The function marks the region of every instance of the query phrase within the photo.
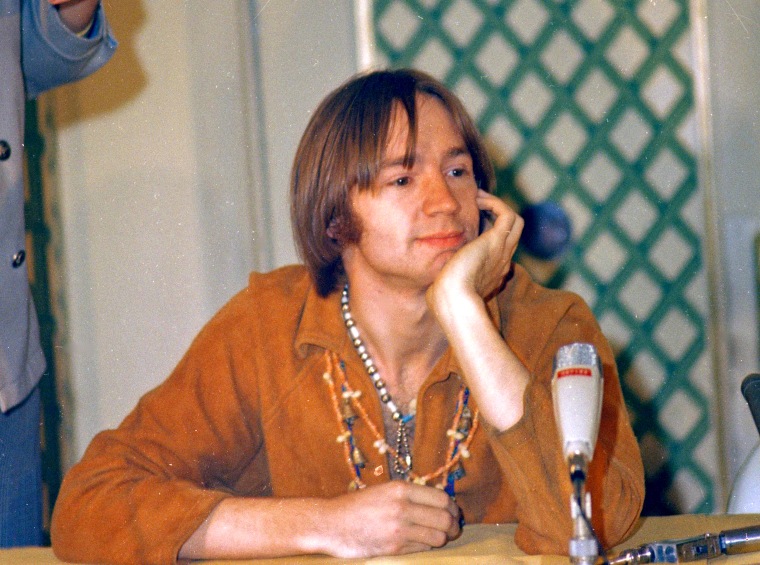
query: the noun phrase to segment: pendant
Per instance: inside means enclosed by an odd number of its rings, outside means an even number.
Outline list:
[[[352,451],[352,455],[351,456],[353,464],[361,468],[364,468],[366,464],[366,460],[361,452],[358,447],[354,447]]]
[[[348,424],[352,423],[356,420],[357,416],[351,405],[350,399],[344,399],[341,407],[341,411],[342,419]]]

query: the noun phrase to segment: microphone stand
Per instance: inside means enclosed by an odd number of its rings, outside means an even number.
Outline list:
[[[596,563],[599,551],[598,542],[590,526],[591,508],[591,495],[585,491],[585,482],[587,470],[587,462],[585,457],[577,452],[568,459],[571,480],[573,485],[573,492],[571,496],[571,517],[573,521],[573,536],[569,543],[569,554],[571,563],[579,565],[592,565]]]

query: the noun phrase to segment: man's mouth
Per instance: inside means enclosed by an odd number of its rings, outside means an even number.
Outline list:
[[[465,243],[465,236],[463,231],[457,231],[451,231],[432,233],[418,238],[418,241],[428,246],[440,249],[447,249],[459,247]]]

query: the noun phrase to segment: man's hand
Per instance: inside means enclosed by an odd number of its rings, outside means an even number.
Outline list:
[[[445,492],[437,488],[398,481],[393,481],[386,484],[370,487],[332,499],[327,506],[332,508],[331,518],[326,522],[335,526],[335,535],[326,550],[329,554],[343,558],[401,554],[427,550],[433,547],[440,547],[461,534],[459,523],[460,510]]]
[[[494,219],[493,226],[486,230],[475,239],[464,246],[450,259],[429,289],[427,294],[428,302],[439,315],[446,313],[464,298],[468,297],[474,300],[485,299],[499,289],[510,269],[513,256],[516,250],[524,224],[522,218],[517,214],[501,199],[480,189],[477,195],[477,203],[480,209],[489,212]]]
[[[452,285],[458,293],[464,291],[472,291],[482,298],[488,297],[499,288],[510,269],[512,259],[517,247],[523,227],[523,220],[500,198],[479,189],[476,200],[479,208],[490,213],[494,219],[493,226],[485,231],[458,251],[449,261],[434,284],[434,287]]]
[[[50,4],[58,7],[59,14],[64,24],[74,33],[80,33],[87,29],[92,21],[94,14],[100,0],[48,0]]]
[[[179,557],[183,559],[244,559],[320,553],[342,558],[365,557],[415,552],[442,546],[460,534],[459,509],[445,492],[436,488],[398,481],[393,481],[331,498],[229,498],[222,501],[180,549]]]

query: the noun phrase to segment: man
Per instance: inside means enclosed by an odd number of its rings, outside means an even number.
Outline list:
[[[178,558],[237,558],[320,553],[346,558],[412,552],[441,546],[460,534],[460,523],[517,521],[516,541],[526,551],[565,553],[571,533],[569,511],[570,483],[553,418],[550,388],[553,357],[559,346],[578,340],[597,344],[606,373],[603,421],[588,485],[595,503],[594,524],[605,543],[615,543],[629,532],[643,504],[643,471],[637,445],[628,423],[611,351],[586,305],[573,294],[539,288],[512,260],[523,221],[491,192],[494,176],[481,139],[459,101],[444,86],[420,72],[404,70],[357,76],[328,96],[313,115],[296,153],[292,177],[292,213],[297,242],[307,268],[294,266],[251,276],[249,286],[224,307],[203,330],[167,381],[143,399],[117,430],[100,433],[65,480],[53,519],[53,547],[60,558],[76,561],[171,563]]]
[[[40,401],[37,386],[45,367],[45,360],[39,342],[38,324],[28,285],[25,244],[23,162],[24,97],[32,98],[53,87],[85,77],[103,65],[111,56],[116,46],[97,0],[0,0],[0,413],[0,546],[39,545],[42,541],[42,495],[39,428],[40,420]]]

